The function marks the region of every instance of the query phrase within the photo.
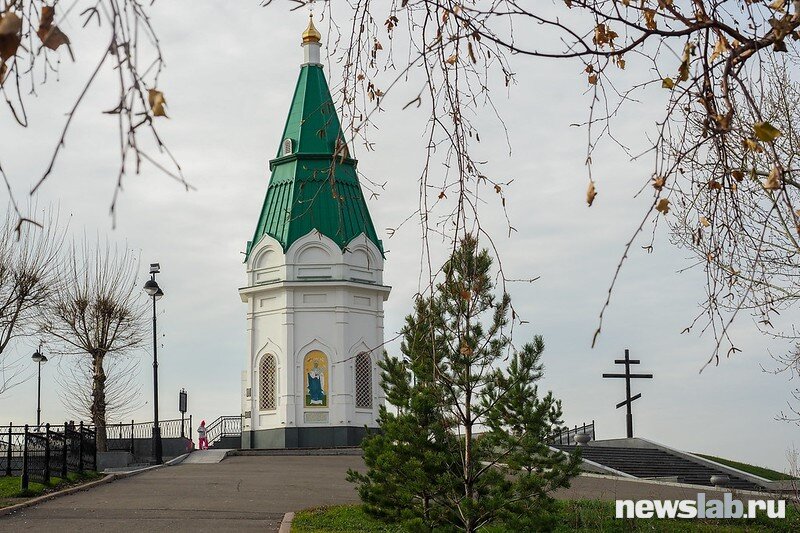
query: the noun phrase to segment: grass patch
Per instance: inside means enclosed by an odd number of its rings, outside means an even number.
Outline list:
[[[318,532],[335,533],[364,532],[397,533],[405,531],[401,526],[383,522],[366,514],[361,505],[344,505],[339,506],[314,508],[296,513],[291,529],[292,533],[307,533]]]
[[[16,476],[0,477],[0,506],[7,506],[19,503],[24,499],[33,497],[65,488],[70,486],[82,484],[99,478],[102,475],[95,472],[86,472],[82,473],[69,473],[66,479],[58,477],[51,477],[50,481],[46,484],[30,482],[27,491],[21,491],[21,476]]]
[[[769,519],[762,513],[755,519],[702,520],[696,519],[614,519],[614,502],[589,500],[558,501],[555,533],[580,532],[597,532],[618,533],[659,531],[669,533],[692,532],[710,533],[737,532],[789,532],[800,531],[800,511],[788,504],[785,519]],[[311,509],[297,513],[292,524],[292,533],[398,532],[405,531],[401,526],[382,522],[366,514],[360,504]],[[497,525],[484,529],[488,533],[512,533],[512,529]]]
[[[779,472],[766,468],[739,462],[723,458],[703,454],[695,453],[694,455],[746,472],[773,481],[781,481],[798,479],[787,474]]]

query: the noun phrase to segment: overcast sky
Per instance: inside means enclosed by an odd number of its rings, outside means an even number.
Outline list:
[[[488,161],[485,172],[514,182],[509,189],[509,212],[516,234],[504,236],[501,211],[492,203],[485,207],[509,278],[541,277],[536,283],[511,285],[512,299],[526,324],[514,330],[517,343],[541,333],[547,345],[545,386],[563,400],[565,421],[570,425],[596,420],[598,438],[625,437],[624,411],[613,408],[624,396],[623,381],[600,379],[627,348],[656,379],[634,383],[643,397],[633,405],[636,434],[683,450],[715,454],[785,469],[787,451],[798,443],[796,426],[774,420],[790,396],[789,376],[761,372],[786,346],[759,334],[747,317],[735,329],[740,354],[698,374],[713,348],[713,338],[681,333],[695,315],[703,295],[702,271],[676,272],[690,264],[687,253],[670,246],[665,224],[658,228],[655,251],[648,255],[637,246],[622,272],[597,348],[589,348],[609,283],[624,246],[645,211],[649,199],[632,197],[649,175],[650,161],[632,163],[617,147],[603,146],[594,156],[599,194],[592,208],[586,207],[585,131],[569,124],[584,121],[588,102],[580,64],[512,59],[518,83],[507,92],[497,86],[494,99],[511,137],[511,155],[501,127],[489,115],[482,121],[480,156]],[[161,120],[161,131],[197,191],[187,192],[152,168],[126,180],[115,230],[108,214],[117,166],[115,119],[100,112],[116,105],[112,73],[107,71],[91,91],[77,117],[56,171],[38,194],[38,204],[58,203],[74,234],[102,235],[141,253],[143,284],[149,262],[161,262],[159,281],[166,295],[159,303],[161,418],[177,417],[177,390],[188,389],[190,410],[199,419],[238,414],[246,338],[245,309],[236,291],[246,280],[242,252],[255,227],[269,178],[268,160],[275,155],[303,54],[298,43],[308,15],[281,7],[261,8],[256,0],[241,1],[222,9],[220,2],[174,1],[156,3],[153,19],[168,61],[159,86],[166,96],[170,120]],[[360,171],[387,187],[368,204],[387,253],[384,281],[394,288],[385,308],[387,339],[396,335],[419,287],[420,228],[411,222],[389,239],[385,229],[396,227],[417,207],[418,178],[424,159],[422,139],[426,109],[399,110],[420,91],[415,73],[386,98],[371,152],[354,145]],[[23,199],[46,165],[69,106],[99,55],[106,38],[99,30],[82,31],[79,19],[73,19],[61,28],[72,38],[77,63],[63,59],[60,80],[51,79],[29,102],[30,129],[15,128],[7,112],[0,133],[0,158],[18,197]],[[616,121],[616,133],[636,147],[663,107],[663,93],[651,92],[646,104],[632,104]],[[0,397],[0,419],[23,423],[35,420],[35,380],[31,380]],[[55,377],[56,363],[43,367],[43,419],[58,422],[70,417],[59,402]],[[143,421],[152,419],[150,350],[141,350],[142,406],[132,417]],[[14,347],[26,359],[35,347],[29,343]],[[336,67],[327,72],[331,86],[338,84]],[[630,57],[627,71],[647,66]],[[785,313],[782,319],[791,324],[797,314]]]

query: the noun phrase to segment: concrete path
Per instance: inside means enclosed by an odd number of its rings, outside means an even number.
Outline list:
[[[0,517],[0,531],[109,532],[138,533],[156,531],[184,532],[193,531],[237,532],[242,531],[277,531],[284,513],[320,505],[332,505],[359,501],[354,487],[344,479],[348,468],[363,469],[363,460],[357,456],[251,457],[229,457],[217,464],[182,464],[155,470],[100,486],[91,490],[55,499],[5,517]]]
[[[192,453],[182,461],[182,464],[215,464],[221,462],[231,450],[225,449],[209,449],[207,450],[197,450]]]
[[[220,462],[188,463],[154,470],[40,504],[0,519],[0,531],[55,531],[62,533],[77,531],[105,532],[208,531],[277,531],[284,513],[316,506],[358,502],[355,488],[344,479],[348,468],[364,471],[363,459],[359,456],[341,455],[337,456],[230,456]],[[573,480],[572,487],[558,492],[557,497],[565,499],[656,499],[694,498],[698,491],[706,492],[709,498],[720,496],[716,491],[645,482],[586,475]],[[197,460],[211,459],[213,454],[199,455]]]

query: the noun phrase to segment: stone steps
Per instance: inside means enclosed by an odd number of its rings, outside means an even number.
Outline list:
[[[665,478],[677,479],[677,482],[707,486],[712,486],[710,479],[712,475],[722,475],[731,478],[724,486],[744,490],[764,491],[763,487],[745,479],[730,475],[723,471],[674,455],[662,450],[656,449],[624,447],[582,446],[582,458],[600,464],[639,478],[648,478],[652,479]],[[576,446],[557,445],[553,446],[569,453],[574,450]]]

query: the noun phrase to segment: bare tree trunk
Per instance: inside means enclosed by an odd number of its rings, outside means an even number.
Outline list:
[[[136,283],[138,264],[135,258],[127,249],[120,253],[106,244],[104,248],[99,243],[94,250],[86,241],[80,247],[73,245],[71,251],[60,267],[62,283],[41,323],[41,331],[49,336],[51,352],[58,354],[84,358],[89,376],[88,381],[77,380],[85,385],[85,392],[73,391],[79,398],[83,397],[89,405],[89,414],[97,430],[97,446],[99,451],[107,451],[106,425],[110,398],[113,406],[114,392],[109,396],[109,381],[104,363],[106,357],[118,358],[129,353],[144,341],[144,314],[146,309],[141,300],[141,293]]]
[[[106,376],[103,365],[105,353],[101,351],[97,351],[92,354],[93,364],[92,397],[92,404],[91,408],[92,420],[97,430],[96,437],[97,447],[98,451],[107,451],[106,432]]]

